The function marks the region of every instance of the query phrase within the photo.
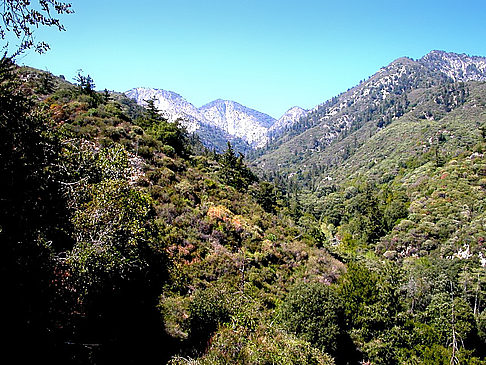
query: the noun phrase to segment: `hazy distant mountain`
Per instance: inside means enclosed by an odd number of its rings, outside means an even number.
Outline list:
[[[126,96],[135,100],[139,105],[146,105],[146,100],[153,99],[155,100],[155,106],[161,111],[162,115],[172,122],[176,120],[180,119],[182,124],[187,128],[189,132],[194,132],[200,128],[200,123],[204,122],[204,117],[195,106],[187,101],[180,95],[171,91],[156,89],[138,87],[125,92]]]
[[[128,97],[134,99],[139,105],[145,105],[147,99],[155,99],[155,105],[169,121],[179,120],[189,131],[199,133],[204,143],[208,146],[214,147],[215,143],[214,138],[236,141],[241,145],[245,143],[254,148],[265,146],[268,141],[268,131],[277,120],[266,114],[244,106],[234,101],[218,99],[198,108],[176,93],[160,89],[144,88],[136,88],[125,92]],[[285,114],[285,121],[278,121],[282,125],[291,124],[292,116],[298,114],[298,110],[293,108],[293,113]],[[214,133],[209,133],[212,128]],[[221,145],[220,141],[215,145]]]
[[[155,98],[155,104],[166,118],[172,121],[179,119],[190,132],[197,132],[208,147],[219,149],[224,148],[226,140],[236,141],[247,149],[266,147],[270,141],[269,152],[283,148],[288,152],[277,154],[278,158],[269,157],[272,166],[289,164],[288,154],[303,153],[307,151],[322,150],[342,134],[361,127],[379,114],[382,121],[377,123],[381,128],[405,113],[408,101],[401,98],[410,91],[426,88],[446,82],[471,81],[486,81],[486,58],[438,51],[433,51],[418,60],[403,57],[382,68],[373,76],[348,91],[325,102],[308,111],[298,107],[290,108],[278,121],[268,115],[244,106],[234,101],[218,99],[198,108],[176,93],[170,91],[147,88],[137,88],[127,91],[126,95],[143,105],[147,99]],[[297,146],[295,152],[293,148],[286,147],[286,142]]]
[[[209,148],[219,151],[223,151],[226,147],[227,141],[231,141],[237,150],[241,152],[246,152],[253,147],[245,140],[229,133],[207,120],[201,111],[185,99],[180,95],[174,92],[160,89],[138,87],[125,92],[126,96],[134,100],[141,105],[146,105],[146,100],[155,99],[155,105],[164,117],[173,122],[177,120],[186,127],[190,133],[196,132],[200,137],[204,145]]]
[[[199,108],[208,123],[217,126],[233,136],[239,137],[246,141],[254,147],[263,147],[268,140],[267,135],[268,130],[277,120],[268,115],[244,106],[233,101],[224,100],[218,99],[207,104]]]
[[[273,133],[276,133],[281,130],[287,128],[291,126],[305,116],[309,112],[299,107],[295,106],[285,112],[270,128],[269,131]]]

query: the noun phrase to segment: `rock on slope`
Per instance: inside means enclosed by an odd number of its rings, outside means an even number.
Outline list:
[[[486,57],[470,56],[463,54],[450,53],[442,51],[435,50],[426,55],[418,61],[425,66],[437,70],[451,78],[454,81],[486,81]]]

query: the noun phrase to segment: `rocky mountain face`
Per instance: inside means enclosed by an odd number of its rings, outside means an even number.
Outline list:
[[[239,137],[245,140],[251,145],[255,147],[264,147],[268,139],[267,134],[270,127],[274,124],[276,120],[270,116],[252,109],[246,107],[233,101],[224,100],[218,99],[203,106],[199,109],[205,118],[207,122],[220,128],[233,136]]]
[[[442,51],[435,50],[426,55],[418,61],[426,67],[434,69],[448,76],[454,81],[486,81],[486,58],[474,56],[470,56],[463,54],[449,53]]]
[[[274,136],[281,131],[291,127],[295,123],[299,121],[302,118],[307,115],[308,111],[298,106],[294,106],[286,112],[269,128],[269,132]]]
[[[268,143],[270,134],[274,134],[298,121],[307,112],[296,106],[287,112],[278,120],[266,114],[244,106],[233,101],[218,99],[198,108],[176,93],[164,90],[148,88],[133,88],[124,94],[141,105],[146,105],[146,100],[155,99],[155,105],[160,111],[162,115],[172,122],[178,120],[186,127],[189,132],[196,132],[201,136],[203,143],[212,148],[221,149],[227,144],[221,140],[229,140],[237,144],[244,149],[264,147]]]
[[[180,120],[190,133],[197,131],[200,127],[200,123],[204,121],[204,117],[200,111],[193,105],[186,100],[179,94],[169,91],[157,89],[138,87],[125,92],[126,96],[134,100],[141,105],[146,105],[146,100],[154,99],[155,103],[154,103],[157,108],[165,118],[172,122]]]

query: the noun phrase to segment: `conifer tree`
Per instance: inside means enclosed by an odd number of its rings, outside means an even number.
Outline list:
[[[220,156],[219,160],[221,167],[219,174],[221,180],[224,183],[234,187],[239,190],[247,189],[249,185],[258,181],[257,177],[253,173],[244,163],[244,156],[240,153],[238,158],[230,142],[228,140],[226,151]]]

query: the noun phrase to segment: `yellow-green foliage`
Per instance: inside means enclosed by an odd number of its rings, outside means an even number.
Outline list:
[[[163,339],[173,344],[161,356],[167,358],[177,354],[199,358],[200,363],[229,363],[332,364],[332,359],[308,342],[276,326],[275,311],[293,283],[303,280],[318,281],[328,284],[336,281],[343,270],[343,265],[322,248],[315,245],[313,238],[287,215],[287,207],[283,193],[271,183],[261,183],[229,146],[224,155],[209,154],[189,157],[190,146],[182,129],[134,106],[120,96],[98,93],[59,82],[50,94],[39,94],[42,110],[52,121],[52,129],[59,141],[59,180],[67,214],[66,225],[61,228],[69,240],[51,245],[56,285],[56,302],[64,302],[57,310],[63,333],[83,343],[100,343],[100,350],[89,350],[85,356],[95,359],[110,355],[119,362],[153,357]]]
[[[356,121],[348,131],[343,120],[325,129],[342,137],[326,149],[312,138],[298,146],[284,142],[271,159],[284,150],[292,155],[286,162],[310,162],[288,185],[294,193],[299,186],[309,188],[290,198],[280,187],[257,179],[230,147],[223,156],[209,153],[191,157],[191,146],[182,129],[161,119],[154,110],[146,112],[119,94],[89,92],[57,80],[51,84],[48,79],[33,78],[27,86],[36,90],[37,114],[29,114],[31,106],[8,81],[0,78],[0,100],[7,106],[1,132],[7,142],[2,150],[3,192],[0,201],[6,206],[0,223],[7,253],[2,260],[22,281],[5,295],[12,299],[11,312],[22,314],[23,331],[41,323],[46,327],[32,334],[63,362],[101,363],[242,364],[342,364],[368,361],[372,364],[445,363],[454,356],[466,363],[478,363],[484,358],[486,285],[484,266],[486,164],[484,157],[484,83],[426,85],[411,77],[416,89],[406,97],[399,94],[411,86],[404,79],[389,97],[381,98],[382,85],[341,105],[355,112]],[[337,106],[337,98],[312,113],[320,117],[324,108]],[[357,101],[362,100],[379,105],[374,109]],[[315,155],[304,149],[311,142]]]
[[[255,331],[249,332],[246,328],[237,326],[230,326],[221,328],[213,338],[206,354],[198,359],[187,358],[176,356],[168,363],[171,365],[208,365],[241,364],[249,365],[280,364],[290,365],[294,364],[315,365],[334,365],[334,360],[328,354],[324,353],[313,347],[308,342],[301,340],[286,332],[271,325],[264,325],[258,327]]]

